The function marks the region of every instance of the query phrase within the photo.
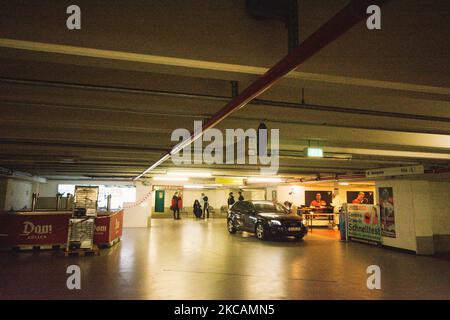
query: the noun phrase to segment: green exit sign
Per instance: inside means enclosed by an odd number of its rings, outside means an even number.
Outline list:
[[[304,149],[304,154],[308,157],[323,157],[323,149],[321,148],[313,148],[309,147]]]

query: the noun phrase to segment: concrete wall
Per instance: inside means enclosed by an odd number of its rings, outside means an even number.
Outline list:
[[[376,186],[379,187],[392,187],[393,189],[394,205],[396,238],[383,237],[383,244],[388,246],[416,251],[416,239],[414,222],[415,218],[413,196],[413,191],[411,181],[401,180],[389,180],[385,181],[377,181]],[[418,201],[416,205],[420,202]]]
[[[450,182],[430,182],[430,192],[431,212],[432,216],[431,222],[433,233],[434,252],[438,253],[445,252],[450,252]]]
[[[376,182],[377,187],[392,187],[393,189],[395,218],[396,238],[383,237],[383,243],[388,246],[415,251],[416,253],[425,255],[443,252],[450,252],[450,182],[435,182],[420,180],[387,180]]]

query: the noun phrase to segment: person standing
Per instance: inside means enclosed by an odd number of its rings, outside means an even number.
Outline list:
[[[208,197],[203,193],[202,193],[203,207],[203,218],[209,218],[209,206]]]
[[[182,194],[180,193],[178,197],[177,204],[177,218],[175,219],[181,219],[180,216],[180,210],[182,209],[183,205],[182,198]]]
[[[300,212],[298,207],[292,202],[290,208],[291,213],[297,215],[301,216],[301,212]]]
[[[197,219],[200,218],[201,218],[202,214],[202,207],[199,201],[196,199],[193,205],[193,210],[194,214]]]
[[[232,192],[230,192],[229,195],[227,202],[228,206],[229,209],[235,202],[235,200]]]
[[[285,207],[289,212],[290,213],[292,213],[292,203],[288,201],[285,201],[283,204]]]
[[[172,198],[171,207],[171,209],[173,212],[174,219],[179,219],[179,208],[178,203],[179,205],[179,199],[178,194],[176,191]]]
[[[240,192],[239,190],[238,195],[239,193],[238,201],[244,201],[245,200],[243,195],[241,190]]]

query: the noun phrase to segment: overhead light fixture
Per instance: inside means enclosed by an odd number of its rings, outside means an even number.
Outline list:
[[[192,184],[188,185],[184,185],[183,187],[186,189],[203,189],[204,187],[203,185],[199,185]]]
[[[304,149],[304,155],[306,155],[308,157],[314,157],[321,158],[324,156],[322,148],[316,148],[308,147]]]
[[[252,183],[279,183],[284,181],[280,178],[274,177],[251,177],[247,179],[247,182]]]
[[[152,178],[154,179],[152,180],[159,181],[188,181],[190,180],[186,177],[178,177],[172,176],[174,177],[168,176],[156,176]]]
[[[216,188],[224,186],[221,184],[208,184],[204,185],[198,184],[187,184],[183,186],[186,189],[197,189],[212,188]]]
[[[211,172],[201,171],[170,171],[166,173],[168,174],[166,175],[171,176],[190,177],[206,177],[204,178],[210,177],[212,176]]]
[[[204,186],[209,188],[212,187],[210,188],[217,187],[221,187],[224,185],[222,184],[208,184]]]
[[[346,186],[350,185],[349,184],[348,182],[339,182],[339,185]]]

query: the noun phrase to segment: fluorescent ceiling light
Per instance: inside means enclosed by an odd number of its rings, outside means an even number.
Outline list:
[[[196,184],[188,184],[183,186],[185,187],[183,188],[190,189],[196,189],[213,188],[221,187],[224,185],[220,184],[208,184],[204,185]]]
[[[339,185],[346,186],[350,185],[349,184],[348,182],[339,182]]]
[[[184,185],[183,187],[187,189],[202,189],[205,187],[202,185],[198,185],[193,184],[189,185]]]
[[[221,187],[224,185],[222,184],[208,184],[204,186],[208,187]]]
[[[324,156],[323,153],[323,149],[321,148],[313,148],[309,147],[304,149],[304,152],[307,157],[320,157],[320,158]]]
[[[211,172],[199,171],[170,171],[166,173],[169,176],[189,177],[210,177],[212,176]]]
[[[156,176],[152,178],[154,179],[152,180],[159,181],[187,181],[190,180],[186,177],[178,177],[172,176],[174,177],[166,176]]]
[[[284,181],[280,178],[274,177],[251,177],[247,179],[248,182],[253,183],[267,183],[265,182],[272,183],[277,183],[282,182]]]

